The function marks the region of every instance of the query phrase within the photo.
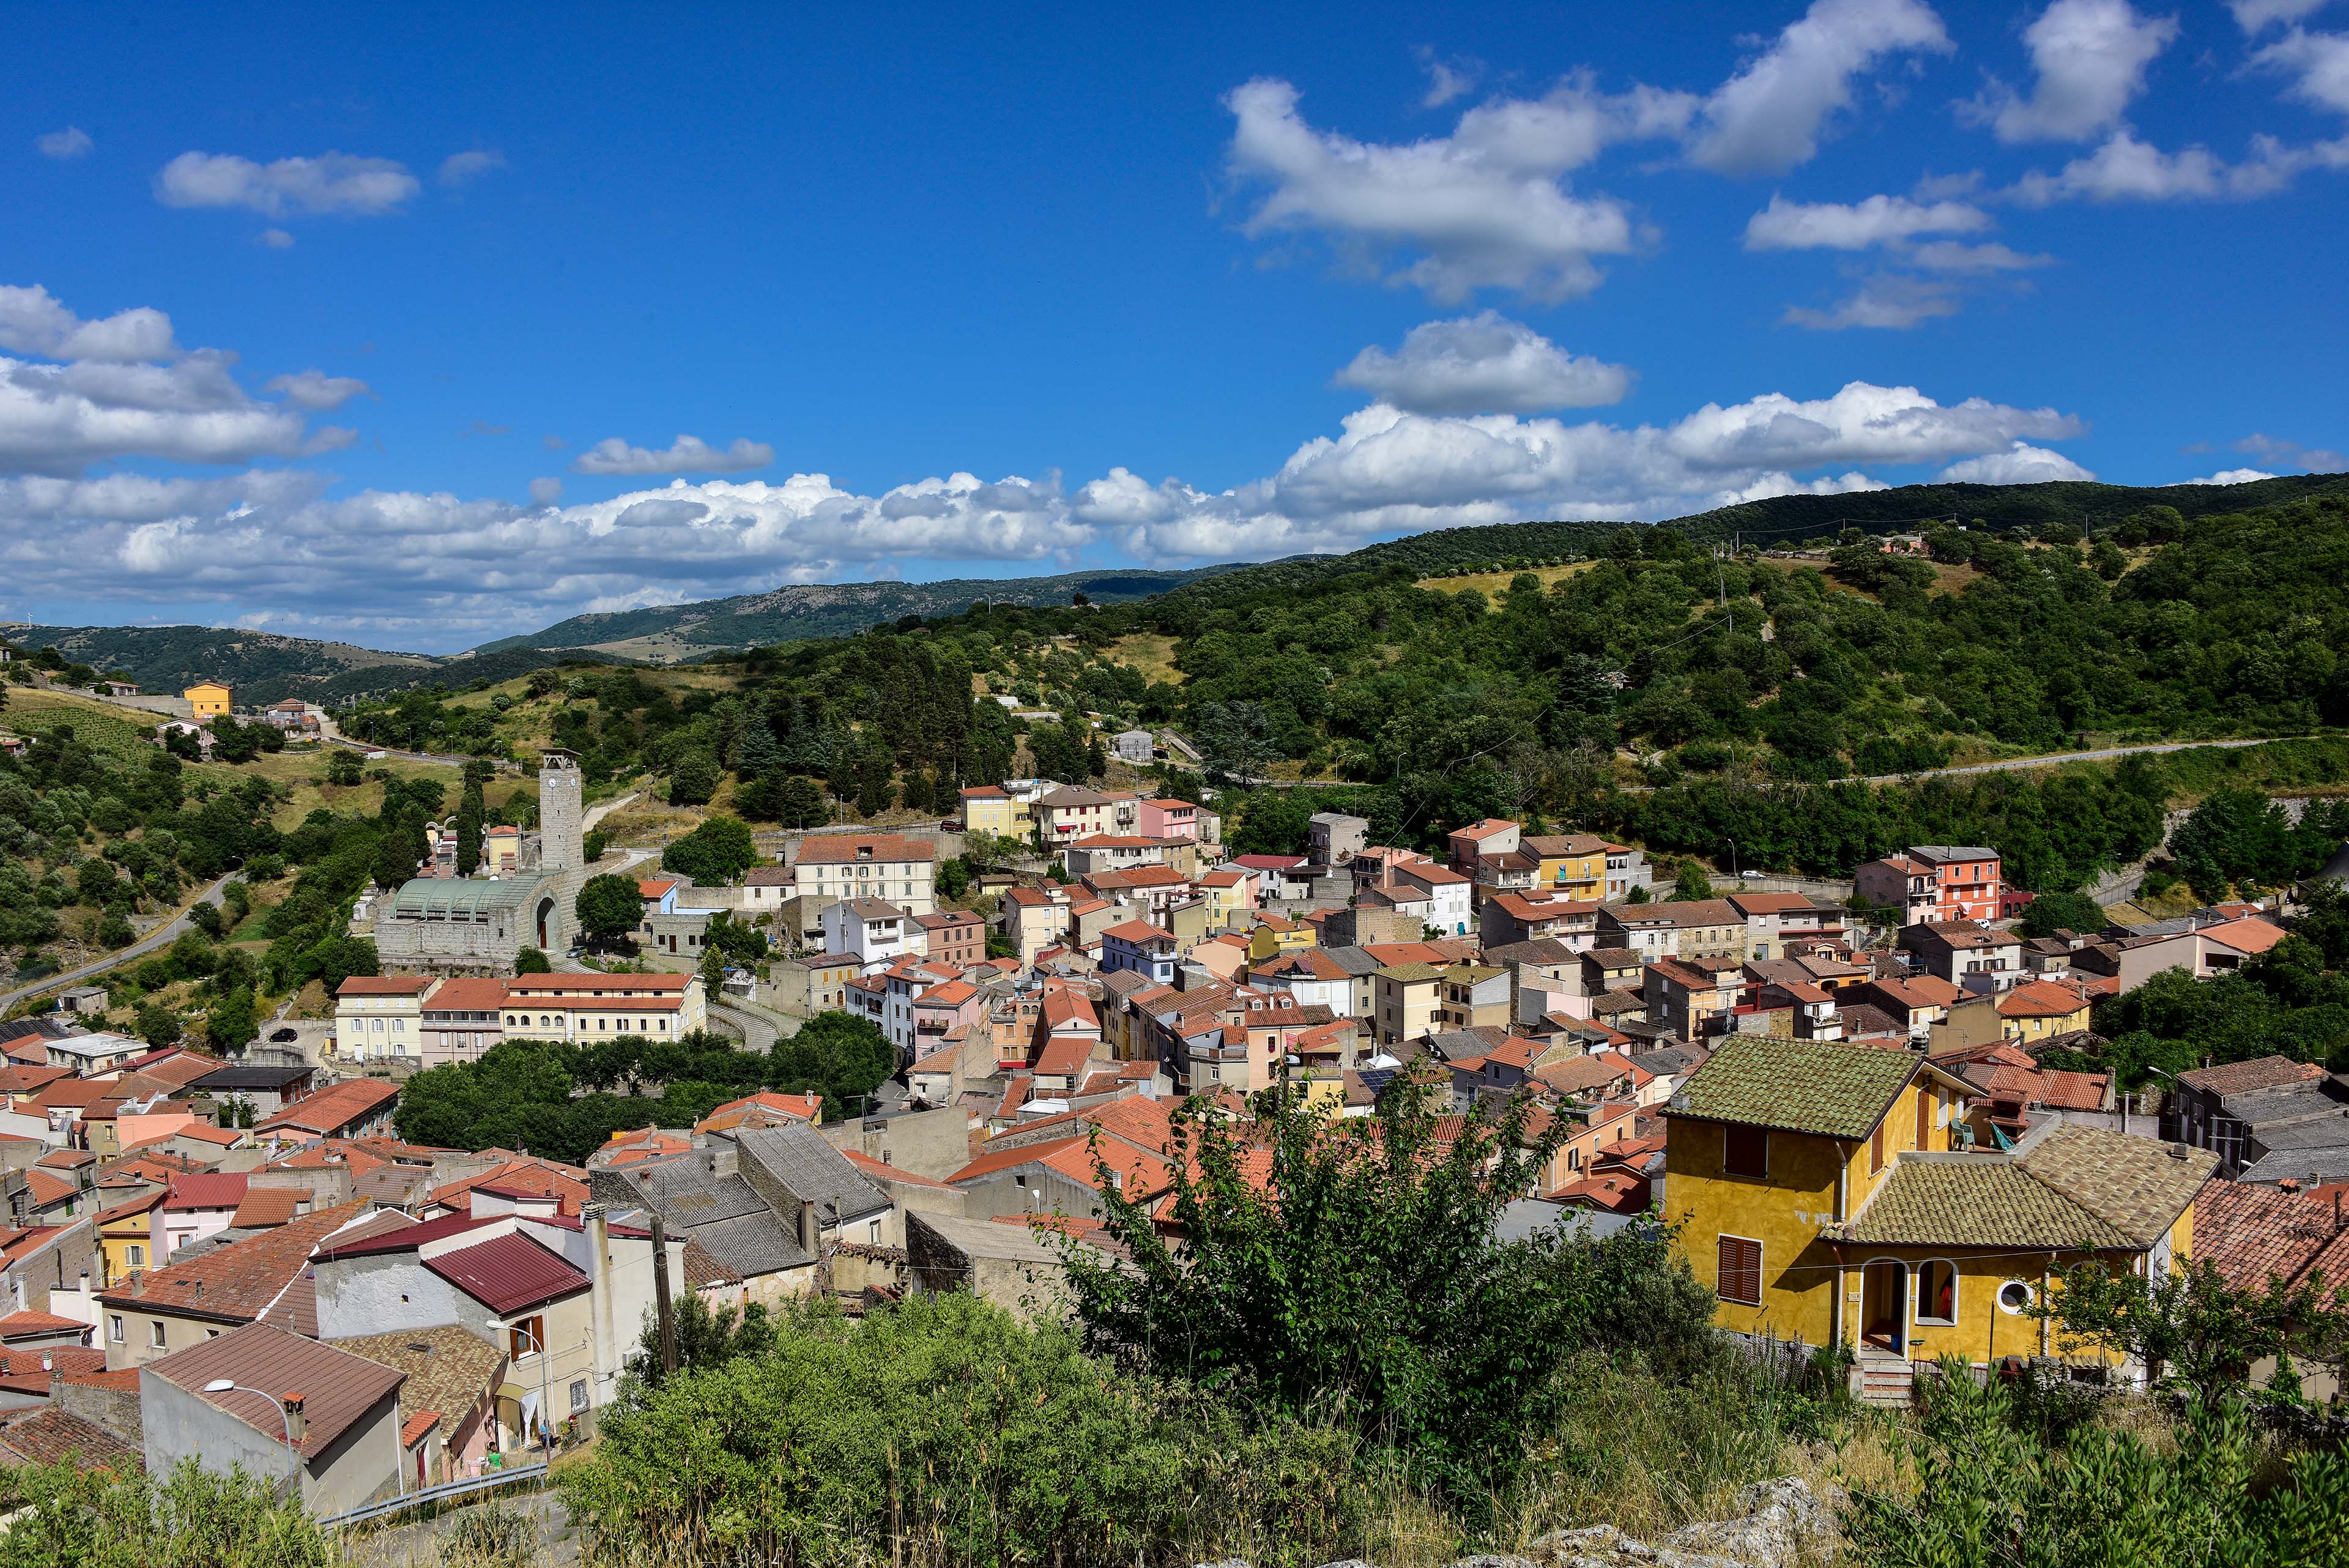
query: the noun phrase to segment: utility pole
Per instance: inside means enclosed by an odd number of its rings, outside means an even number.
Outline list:
[[[650,1233],[654,1269],[655,1294],[660,1356],[664,1377],[673,1376],[677,1370],[676,1324],[667,1270],[664,1220],[657,1208],[650,1212]]]

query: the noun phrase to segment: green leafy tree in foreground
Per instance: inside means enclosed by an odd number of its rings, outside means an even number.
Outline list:
[[[2230,1285],[2212,1262],[2204,1259],[2152,1282],[2087,1262],[2066,1271],[2054,1298],[2033,1308],[2034,1314],[2055,1324],[2065,1350],[2092,1347],[2142,1362],[2154,1386],[2184,1389],[2207,1407],[2244,1393],[2253,1365],[2299,1345],[2337,1358],[2349,1345],[2349,1289],[2332,1287],[2314,1276],[2289,1284],[2273,1279],[2261,1291]]]
[[[551,961],[543,950],[533,947],[525,947],[517,951],[514,967],[517,975],[540,974],[551,972]]]
[[[1223,1389],[1275,1410],[1331,1413],[1402,1454],[1420,1475],[1470,1510],[1488,1506],[1517,1479],[1530,1437],[1549,1428],[1562,1399],[1559,1366],[1586,1345],[1641,1340],[1668,1361],[1711,1345],[1710,1302],[1673,1261],[1661,1226],[1602,1244],[1568,1243],[1547,1232],[1530,1241],[1498,1243],[1494,1230],[1502,1208],[1530,1189],[1557,1134],[1532,1135],[1523,1102],[1445,1131],[1425,1082],[1399,1080],[1371,1119],[1330,1121],[1274,1091],[1256,1098],[1254,1121],[1234,1121],[1195,1100],[1175,1114],[1171,1182],[1164,1193],[1102,1181],[1102,1221],[1128,1256],[1115,1262],[1071,1240],[1061,1246],[1086,1345],[1130,1370]],[[1664,1281],[1661,1288],[1624,1289],[1631,1273]]]
[[[2023,936],[2033,939],[2052,935],[2058,929],[2092,933],[2103,930],[2107,919],[2101,907],[2085,894],[2071,892],[2041,894],[2028,906],[2017,929]]]

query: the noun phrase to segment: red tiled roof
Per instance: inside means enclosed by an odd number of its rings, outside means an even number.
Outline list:
[[[2180,1083],[2222,1097],[2324,1077],[2323,1068],[2315,1064],[2297,1062],[2277,1054],[2262,1057],[2186,1071],[2177,1075]]]
[[[69,1462],[84,1472],[105,1470],[125,1475],[144,1470],[142,1455],[113,1434],[81,1417],[53,1407],[42,1407],[11,1418],[0,1429],[0,1449],[20,1457],[21,1462],[42,1465]]]
[[[508,982],[501,978],[471,977],[446,980],[427,1002],[424,1012],[495,1011],[502,1004],[507,993]]]
[[[396,1085],[380,1079],[353,1079],[322,1089],[258,1122],[254,1130],[262,1133],[287,1127],[331,1135],[367,1117],[398,1096],[399,1092]]]
[[[310,1197],[305,1189],[248,1187],[231,1220],[232,1229],[265,1230],[283,1225],[295,1217],[301,1204]]]
[[[2328,1284],[2349,1277],[2349,1231],[2337,1231],[2333,1206],[2323,1199],[2267,1187],[2215,1179],[2206,1184],[2194,1199],[2192,1226],[2195,1261],[2212,1263],[2229,1284],[2243,1290],[2262,1290],[2272,1274],[2291,1283],[2320,1271]]]
[[[2263,919],[2246,918],[2219,925],[2202,928],[2199,934],[2243,953],[2254,955],[2265,952],[2281,941],[2287,933],[2282,928]]]
[[[346,979],[336,990],[336,996],[400,996],[419,995],[430,987],[432,982],[429,978],[413,977],[353,976]]]
[[[555,1253],[531,1238],[514,1232],[427,1260],[424,1265],[502,1316],[568,1296],[588,1288],[588,1278]]]
[[[324,1453],[349,1428],[405,1380],[405,1373],[263,1323],[253,1323],[146,1365],[146,1368],[282,1443],[285,1428],[279,1406],[289,1396],[300,1394],[305,1431],[297,1448],[307,1458]],[[255,1392],[203,1393],[206,1384],[222,1376]]]
[[[541,973],[519,977],[508,982],[510,993],[519,1002],[523,997],[609,991],[657,992],[684,993],[692,976],[679,974],[654,973],[608,974],[592,973]]]
[[[940,1190],[956,1190],[947,1183],[919,1175],[910,1170],[880,1161],[855,1150],[843,1150],[843,1154],[850,1163],[867,1176],[895,1183]],[[5,1323],[0,1323],[0,1330],[5,1330]]]
[[[249,1179],[245,1173],[205,1173],[176,1176],[171,1179],[165,1206],[167,1210],[196,1209],[236,1209],[245,1197]]]
[[[305,1215],[262,1235],[237,1241],[148,1274],[137,1293],[122,1288],[100,1293],[101,1301],[132,1304],[149,1312],[161,1310],[230,1321],[251,1321],[270,1309],[307,1268],[312,1249],[323,1239],[360,1216],[366,1205],[357,1200]]]

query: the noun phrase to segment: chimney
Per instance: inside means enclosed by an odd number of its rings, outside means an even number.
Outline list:
[[[802,1199],[800,1205],[799,1224],[799,1235],[801,1247],[812,1257],[819,1252],[819,1239],[814,1203],[812,1199]]]
[[[611,1244],[606,1205],[592,1200],[582,1205],[580,1215],[587,1242],[594,1345],[593,1362],[598,1373],[616,1363],[621,1353],[616,1332],[617,1311],[613,1297],[610,1250]]]
[[[306,1427],[304,1412],[305,1395],[300,1391],[292,1391],[284,1396],[281,1402],[287,1431],[294,1445],[298,1448],[305,1438]]]

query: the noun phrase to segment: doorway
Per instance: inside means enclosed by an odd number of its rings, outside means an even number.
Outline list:
[[[538,946],[543,952],[550,947],[549,929],[555,909],[555,900],[550,897],[542,899],[537,909],[535,923]]]
[[[1864,1265],[1861,1322],[1861,1347],[1896,1355],[1907,1354],[1907,1311],[1909,1272],[1908,1265],[1898,1261],[1879,1260]]]

